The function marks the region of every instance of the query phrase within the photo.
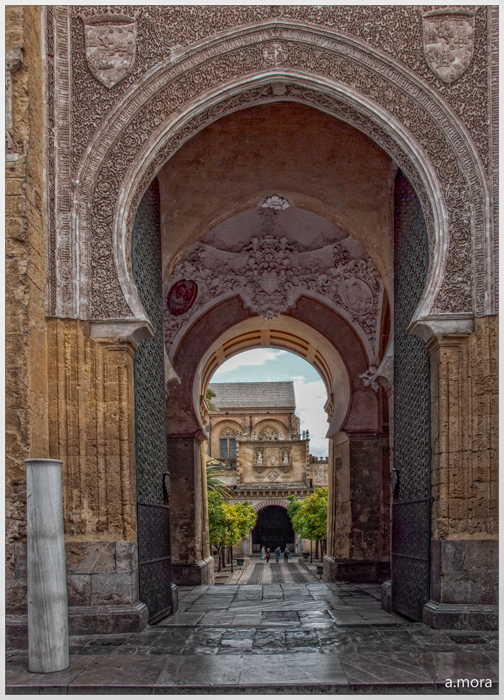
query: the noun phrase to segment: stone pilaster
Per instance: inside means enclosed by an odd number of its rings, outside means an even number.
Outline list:
[[[463,335],[434,335],[427,343],[431,355],[432,443],[432,492],[433,498],[431,560],[431,599],[424,609],[424,620],[434,627],[450,627],[467,626],[480,629],[494,628],[497,623],[498,524],[497,445],[498,376],[497,363],[497,316],[475,318],[473,334]]]
[[[204,512],[204,483],[202,475],[202,466],[201,439],[192,435],[168,438],[168,461],[171,480],[171,493],[170,497],[172,569],[173,582],[179,585],[213,584],[213,557],[208,553],[203,524]]]
[[[333,457],[328,476],[329,485],[328,552],[324,560],[324,579],[381,583],[390,576],[389,510],[388,505],[390,494],[388,443],[387,438],[352,436],[340,433],[333,442],[331,453]]]

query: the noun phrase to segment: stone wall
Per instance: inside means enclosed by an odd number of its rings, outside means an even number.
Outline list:
[[[12,124],[6,161],[6,287],[8,291],[6,302],[6,548],[7,565],[6,599],[8,610],[26,607],[26,576],[23,550],[26,537],[26,473],[23,460],[29,457],[49,457],[48,438],[46,326],[44,310],[45,280],[45,245],[43,71],[41,56],[41,8],[36,6],[7,6],[6,11],[6,49],[12,84]]]
[[[446,336],[440,340],[433,338],[429,345],[431,353],[432,446],[432,494],[435,500],[432,518],[432,531],[434,539],[490,539],[498,537],[498,481],[497,464],[498,432],[498,320],[496,315],[475,319],[475,332],[468,337]]]

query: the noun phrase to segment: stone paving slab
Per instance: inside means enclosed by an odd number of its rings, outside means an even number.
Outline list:
[[[29,674],[27,652],[7,652],[6,693],[11,694],[189,694],[193,693],[214,694],[413,694],[475,693],[471,687],[447,689],[446,679],[491,680],[492,688],[477,688],[478,694],[495,694],[498,690],[498,638],[496,632],[434,630],[421,623],[381,611],[375,587],[360,588],[342,584],[272,584],[263,587],[229,586],[224,597],[221,587],[204,586],[180,590],[180,596],[186,610],[138,633],[70,637],[71,662],[69,669],[55,674]],[[254,593],[255,601],[243,599],[245,590]]]
[[[359,694],[394,693],[412,693],[431,694],[448,691],[445,685],[446,679],[491,679],[492,688],[477,689],[480,694],[497,694],[497,663],[489,660],[483,652],[468,652],[461,659],[450,653],[424,655],[379,653],[360,654],[350,653],[321,655],[302,652],[292,652],[287,654],[234,655],[231,664],[227,656],[197,655],[130,656],[126,655],[87,657],[84,664],[83,657],[72,656],[70,668],[56,674],[29,674],[26,670],[26,656],[11,657],[7,672],[7,694],[111,694],[149,694],[168,691],[176,687],[179,693],[217,693],[221,690],[231,692],[277,693],[288,688],[291,693],[304,692]]]

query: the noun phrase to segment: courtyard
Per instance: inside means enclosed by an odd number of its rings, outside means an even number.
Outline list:
[[[497,632],[437,630],[380,608],[380,586],[369,584],[319,583],[300,563],[278,564],[254,563],[249,567],[253,575],[262,566],[266,577],[283,577],[283,583],[193,586],[180,589],[179,612],[140,632],[131,634],[70,636],[70,665],[67,670],[51,674],[32,674],[27,671],[28,655],[25,651],[8,652],[7,661],[7,693],[130,694],[235,694],[313,694],[468,693],[498,693],[498,663]],[[307,578],[305,583],[286,582],[296,576]],[[447,681],[453,681],[455,688],[446,688]]]

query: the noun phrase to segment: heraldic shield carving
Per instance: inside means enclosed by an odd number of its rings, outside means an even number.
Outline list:
[[[423,13],[423,44],[426,61],[434,73],[445,82],[450,83],[462,75],[469,65],[474,54],[474,37],[476,6],[444,6],[444,7]]]
[[[93,76],[108,88],[112,87],[126,76],[134,64],[136,52],[136,39],[137,27],[135,19],[119,14],[106,14],[83,18],[85,38],[86,56],[88,66]]]

